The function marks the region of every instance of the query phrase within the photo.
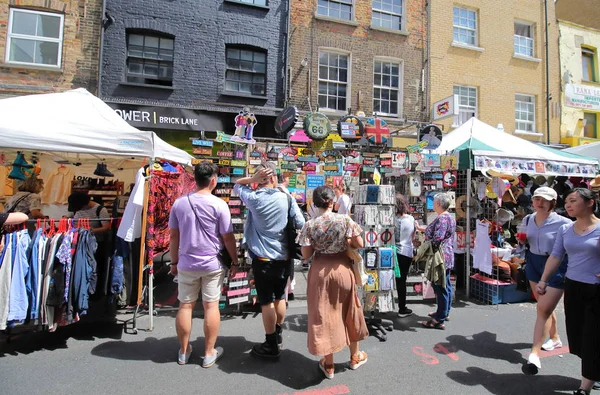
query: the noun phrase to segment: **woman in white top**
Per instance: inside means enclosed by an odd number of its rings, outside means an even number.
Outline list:
[[[335,211],[339,214],[343,214],[350,215],[351,213],[351,208],[352,204],[351,199],[346,193],[347,189],[343,182],[334,187],[334,191],[337,199],[337,201],[334,207]]]
[[[415,234],[415,221],[413,217],[408,214],[409,210],[409,206],[405,197],[400,194],[396,194],[396,201],[395,236],[395,240],[397,251],[397,255],[400,272],[400,277],[396,279],[396,283],[398,295],[398,303],[399,309],[398,316],[403,318],[411,315],[413,310],[406,308],[406,281],[414,253],[413,246],[413,242]]]

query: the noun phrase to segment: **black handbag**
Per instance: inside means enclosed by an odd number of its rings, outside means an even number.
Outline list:
[[[226,248],[221,248],[217,254],[217,258],[223,267],[230,269],[233,262],[232,258]],[[191,200],[188,193],[187,198],[191,208],[197,220],[198,225],[201,230],[209,240],[212,240],[204,228],[201,223],[198,215],[195,210],[193,204],[192,206]],[[215,243],[215,248],[219,249],[218,247]]]
[[[288,249],[289,269],[288,267],[289,272],[293,271],[294,265],[294,259],[302,259],[301,251],[301,247],[296,243],[298,232],[294,225],[294,221],[290,213],[292,209],[292,198],[290,195],[286,194],[288,202],[287,221],[286,230]]]

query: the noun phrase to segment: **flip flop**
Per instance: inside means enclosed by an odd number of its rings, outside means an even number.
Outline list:
[[[437,312],[430,312],[428,315],[429,317],[434,318],[434,317],[436,313]],[[449,316],[445,318],[445,321],[450,321],[450,317]]]
[[[215,364],[222,356],[225,350],[221,347],[215,347],[216,352],[214,355],[207,357],[205,356],[203,360],[202,367],[205,368],[209,368]]]
[[[422,326],[426,328],[433,329],[445,330],[445,325],[441,323],[437,322],[434,322],[434,318],[430,320],[425,322],[421,322]]]

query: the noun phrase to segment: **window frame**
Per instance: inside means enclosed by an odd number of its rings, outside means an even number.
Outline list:
[[[229,95],[244,96],[261,97],[259,98],[267,97],[268,63],[268,50],[262,48],[249,45],[235,44],[225,44],[225,64],[224,87],[224,93]],[[255,64],[254,55],[256,53],[260,53],[264,54],[265,61],[264,62],[264,72],[242,70],[241,67],[237,69],[229,65],[228,60],[228,49],[236,49],[240,51],[240,62],[241,60],[241,51],[251,51],[253,54],[252,64]],[[238,90],[232,90],[227,88],[227,81],[241,83],[241,80],[237,81],[227,79],[228,71],[235,72],[242,74],[249,74],[253,76],[258,75],[262,75],[264,80],[263,85],[263,94],[257,94],[252,92],[253,85],[258,85],[258,83],[250,82],[250,92],[246,92]]]
[[[380,29],[387,29],[401,32],[406,30],[406,22],[405,18],[406,12],[406,4],[407,0],[399,0],[401,3],[401,9],[400,14],[388,11],[376,9],[374,5],[374,1],[372,2],[371,9],[372,13],[371,22],[371,26]],[[400,25],[399,29],[376,25],[374,23],[374,16],[375,12],[381,13],[393,16],[400,16]],[[395,0],[390,0],[393,1]]]
[[[515,33],[513,35],[513,55],[527,57],[531,58],[535,58],[535,24],[529,22],[518,20],[514,20],[514,27],[515,29],[517,24],[526,26],[530,29],[530,33],[532,37],[522,36]],[[524,54],[517,51],[517,47],[524,47],[516,42],[520,38],[524,38],[531,41],[531,54]]]
[[[40,11],[20,8],[10,7],[9,10],[9,18],[6,38],[5,61],[8,64],[23,65],[23,66],[59,69],[62,67],[64,31],[64,19],[65,15],[60,13]],[[40,63],[23,62],[10,60],[10,53],[12,41],[13,38],[40,41],[47,42],[58,43],[57,64],[53,65]],[[46,15],[60,18],[59,38],[54,38],[34,36],[12,33],[15,12],[28,13],[38,15]]]
[[[351,101],[351,73],[352,57],[351,53],[334,48],[318,48],[317,75],[317,103],[319,103],[319,98],[321,95],[319,92],[319,86],[321,82],[343,84],[346,86],[346,98],[345,96],[346,103],[345,108],[340,110],[336,108],[323,107],[319,106],[319,109],[328,112],[341,112],[346,113],[348,107]],[[344,82],[326,79],[322,79],[320,75],[320,58],[322,53],[326,53],[338,55],[342,55],[347,57],[347,81]],[[331,95],[327,94],[328,98]],[[327,65],[328,69],[329,65]]]
[[[477,48],[479,44],[478,29],[479,31],[478,10],[476,9],[467,7],[459,5],[454,5],[453,8],[453,38],[452,42],[459,45],[468,46]],[[465,10],[474,13],[475,28],[474,29],[460,25],[454,25],[454,9]],[[460,29],[472,31],[474,32],[474,43],[468,43],[460,41],[455,40],[454,37],[455,29]]]
[[[161,88],[172,88],[174,84],[175,46],[175,37],[155,31],[141,31],[133,29],[126,29],[126,55],[125,82],[128,84],[139,84],[149,86],[153,86]],[[147,58],[143,56],[139,56],[129,55],[130,35],[136,35],[144,37],[144,43],[142,47],[142,54],[146,45],[146,37],[158,38],[159,42],[157,49],[160,55],[161,43],[161,39],[171,40],[173,44],[172,55],[172,61],[157,59]],[[149,82],[145,81],[153,78],[146,78],[146,74],[134,74],[129,72],[129,59],[141,60],[144,67],[146,61],[157,62],[158,74],[154,81],[167,81],[171,83],[169,85]],[[161,64],[170,64],[173,72],[172,78],[160,77],[160,68]],[[129,80],[130,75],[133,78],[139,78],[144,79],[144,82],[130,81]]]
[[[597,73],[597,66],[598,68],[597,60],[598,62],[597,55],[597,49],[585,46],[581,46],[581,54],[582,60],[581,65],[582,69],[582,82],[598,82]],[[591,61],[591,72],[592,78],[589,80],[584,78],[585,76],[583,72],[583,60],[588,56]],[[584,53],[588,55],[584,57]]]
[[[535,95],[516,93],[515,96],[515,131],[529,133],[537,133],[536,128],[536,99]],[[518,119],[516,116],[517,107],[517,103],[521,103],[532,104],[533,108],[531,112],[533,116],[533,120],[531,122],[530,120]],[[519,123],[531,125],[531,130],[522,129],[518,127]],[[519,97],[524,98],[529,98],[532,100],[530,101],[519,100],[518,101]],[[521,113],[522,111],[520,108],[519,110]],[[526,112],[529,113],[529,111]]]
[[[387,57],[375,57],[373,60],[373,92],[372,109],[375,113],[375,89],[382,89],[397,90],[397,113],[385,113],[377,111],[377,114],[383,117],[396,118],[402,118],[403,114],[404,72],[404,63],[402,59]],[[390,86],[378,85],[375,84],[375,65],[377,62],[388,63],[398,65],[398,87],[394,88]],[[386,100],[391,103],[392,99],[383,99],[379,98],[377,100]],[[378,73],[383,76],[383,73]],[[392,78],[393,75],[389,74]]]
[[[331,8],[329,5],[333,3],[348,5],[350,6],[350,18],[348,19],[343,18],[335,16],[332,16],[328,14],[326,15],[319,12],[319,0],[317,0],[316,5],[316,9],[315,13],[317,17],[329,18],[342,21],[346,21],[353,22],[355,19],[355,0],[321,0],[327,2],[328,6],[327,8],[329,13]]]
[[[595,117],[594,137],[590,137],[586,136],[586,132],[587,122],[586,124],[583,128],[582,135],[583,138],[594,139],[598,139],[599,131],[599,127],[598,123],[600,119],[599,114],[594,112],[588,112],[584,111],[584,118],[582,119],[586,119],[585,116],[587,115],[591,115]]]
[[[471,106],[467,106],[461,105],[460,100],[461,95],[454,93],[456,88],[462,88],[473,89],[475,93],[475,104],[474,108],[471,112],[475,113],[473,116],[477,118],[478,116],[478,103],[479,97],[478,88],[474,86],[462,85],[453,85],[453,95],[458,96],[457,100],[458,104],[458,114],[453,117],[452,127],[458,127],[462,125],[462,123],[457,123],[460,119],[461,113],[471,109]],[[470,107],[467,109],[463,108],[465,107]],[[469,120],[467,119],[465,122]],[[471,96],[466,96],[469,97]]]

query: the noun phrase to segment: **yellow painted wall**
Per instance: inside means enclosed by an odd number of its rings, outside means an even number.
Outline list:
[[[535,130],[544,136],[519,136],[535,141],[546,142],[545,76],[544,23],[544,2],[536,0],[505,0],[501,1],[481,0],[462,0],[455,2],[451,0],[436,0],[431,2],[431,20],[430,24],[431,50],[430,56],[431,60],[430,97],[431,104],[453,94],[453,85],[473,86],[478,88],[478,118],[493,126],[503,124],[505,132],[513,134],[515,127],[515,93],[535,95],[536,108]],[[466,49],[453,46],[453,5],[468,7],[478,11],[478,46],[481,50]],[[548,8],[550,55],[550,92],[556,102],[560,92],[558,49],[558,33],[553,1],[548,1]],[[540,61],[524,60],[513,57],[514,49],[514,20],[525,21],[534,24],[534,56]],[[551,111],[551,142],[558,142],[560,122],[559,111]],[[444,132],[452,131],[452,117],[435,122],[444,124]]]

